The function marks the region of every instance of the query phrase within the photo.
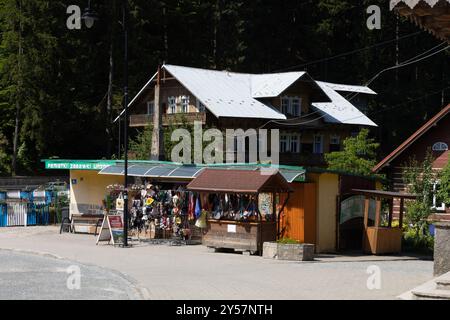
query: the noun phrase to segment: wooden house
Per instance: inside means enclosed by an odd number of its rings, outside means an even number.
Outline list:
[[[428,151],[431,151],[434,157],[433,168],[437,171],[441,170],[449,161],[450,129],[450,103],[431,119],[415,132],[397,148],[376,166],[373,171],[379,173],[385,173],[392,182],[392,190],[398,192],[402,192],[406,191],[406,186],[403,180],[403,172],[405,165],[413,156],[418,162],[423,161]],[[435,197],[433,205],[438,212],[442,213],[441,218],[450,218],[450,208],[446,208],[445,204],[437,203]],[[394,204],[395,213],[397,214],[400,206],[397,200]]]
[[[198,120],[207,128],[215,127],[221,130],[230,129],[280,129],[280,163],[288,165],[324,166],[324,153],[340,150],[344,139],[357,133],[361,127],[376,126],[365,114],[344,97],[356,93],[363,98],[377,94],[367,87],[343,85],[316,81],[305,72],[294,72],[271,74],[248,74],[209,70],[170,65],[164,65],[147,83],[129,104],[130,112],[130,127],[141,128],[152,124],[157,127],[161,123],[163,130],[172,124],[178,125],[183,121],[191,123]],[[364,105],[359,106],[364,112]]]

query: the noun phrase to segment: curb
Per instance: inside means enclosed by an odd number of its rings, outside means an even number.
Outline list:
[[[142,300],[151,300],[151,298],[147,288],[140,286],[136,280],[130,276],[124,273],[117,270],[111,269],[96,265],[88,263],[81,263],[81,262],[66,258],[51,253],[39,251],[6,248],[0,247],[0,251],[5,251],[14,253],[34,255],[63,261],[70,262],[75,262],[80,265],[87,267],[93,267],[97,268],[101,270],[107,271],[119,277],[128,282],[130,287],[135,291],[137,296]]]

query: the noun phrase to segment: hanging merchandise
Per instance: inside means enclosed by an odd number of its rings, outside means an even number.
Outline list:
[[[123,195],[121,192],[119,196],[116,200],[116,210],[123,211],[124,209],[124,200]]]
[[[206,229],[207,227],[207,220],[208,212],[205,210],[204,209],[201,213],[200,217],[197,220],[195,226],[201,229]]]

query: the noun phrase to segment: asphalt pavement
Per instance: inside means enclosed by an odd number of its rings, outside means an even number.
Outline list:
[[[131,282],[116,272],[94,266],[85,265],[67,260],[63,260],[41,255],[20,253],[0,250],[0,300],[93,300],[97,299],[104,300],[128,300],[140,299],[139,293]]]

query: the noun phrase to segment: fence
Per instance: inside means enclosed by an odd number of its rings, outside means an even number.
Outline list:
[[[52,204],[52,197],[51,193],[43,192],[45,193],[8,192],[7,194],[3,193],[0,193],[0,227],[34,226],[39,225],[50,225],[50,208]]]

